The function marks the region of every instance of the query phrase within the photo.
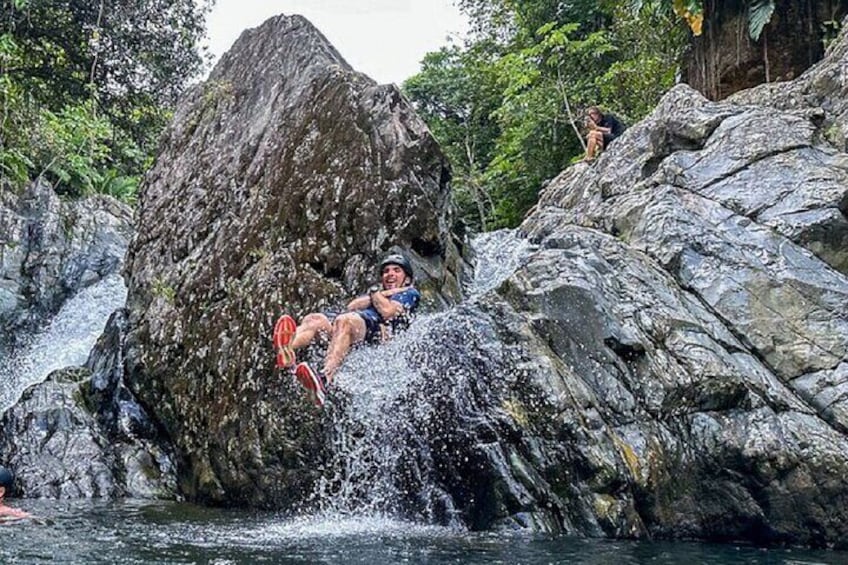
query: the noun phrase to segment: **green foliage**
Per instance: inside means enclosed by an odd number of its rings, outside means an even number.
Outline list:
[[[748,4],[748,23],[749,35],[754,41],[758,40],[765,26],[771,19],[775,9],[775,5],[774,0],[751,0]]]
[[[613,48],[606,33],[601,31],[591,33],[581,38],[577,33],[579,26],[573,23],[561,25],[551,23],[539,29],[536,42],[515,52],[506,54],[495,64],[503,97],[501,105],[494,113],[501,129],[494,156],[486,172],[486,181],[491,184],[496,203],[493,226],[515,226],[537,199],[538,189],[545,180],[553,177],[569,162],[572,156],[582,151],[581,141],[572,127],[566,108],[574,104],[585,106],[591,103],[590,97],[597,91],[595,80],[603,72]]]
[[[617,46],[616,57],[598,80],[602,103],[616,110],[628,120],[638,119],[650,113],[662,95],[674,85],[683,51],[687,41],[687,33],[672,12],[654,6],[643,5],[641,11],[635,12],[628,7],[617,6],[614,12],[615,16],[610,35]]]
[[[745,0],[738,3],[728,3],[722,8],[729,12],[744,10],[747,16],[749,37],[754,41],[758,41],[765,27],[771,20],[777,5],[774,0]],[[702,25],[704,20],[705,4],[704,0],[672,0],[671,5],[674,12],[687,22],[694,35],[700,35],[702,31]],[[664,0],[631,0],[630,6],[640,10],[646,5],[661,9],[666,6]],[[711,10],[718,10],[717,6],[712,6]]]
[[[491,61],[490,45],[482,43],[468,49],[451,46],[426,55],[422,65],[422,72],[405,82],[404,89],[441,144],[453,166],[453,179],[454,197],[464,219],[475,228],[485,229],[487,220],[492,214],[493,204],[489,195],[483,188],[483,173],[485,164],[491,160],[499,129],[492,115],[499,105],[500,97]]]
[[[111,119],[124,129],[135,133],[136,125],[128,123],[133,109],[149,105],[166,106],[173,104],[189,79],[200,71],[203,62],[196,46],[204,31],[205,15],[211,3],[199,0],[114,0],[109,2],[85,0],[27,0],[24,7],[14,7],[9,0],[0,0],[6,33],[11,34],[19,47],[17,56],[6,69],[27,85],[31,93],[53,111],[86,97],[92,88]],[[137,126],[143,127],[150,124],[143,122]]]
[[[841,21],[834,19],[821,22],[820,27],[823,46],[826,50],[837,37],[841,29]]]
[[[454,196],[466,223],[481,230],[517,225],[537,200],[539,187],[584,153],[583,113],[589,105],[599,105],[631,122],[649,113],[677,76],[679,56],[687,40],[684,28],[669,6],[646,2],[579,1],[564,3],[551,0],[462,0],[459,5],[471,19],[474,36],[461,48],[455,46],[426,56],[421,73],[404,83],[405,90],[441,144],[454,168]]]
[[[151,292],[154,297],[162,298],[170,304],[174,303],[176,295],[175,289],[167,283],[165,279],[161,277],[158,277],[153,280]]]
[[[0,150],[0,166],[8,179],[20,187],[35,176],[43,176],[52,183],[58,193],[74,197],[99,192],[110,194],[125,201],[133,202],[141,173],[134,173],[125,164],[132,163],[137,171],[143,170],[146,156],[131,140],[121,139],[120,134],[106,116],[97,115],[94,101],[89,99],[75,105],[70,105],[55,113],[47,108],[21,105],[13,113],[13,119],[7,121],[5,142]]]
[[[0,171],[2,171],[2,175],[11,180],[14,185],[21,185],[29,180],[29,171],[35,167],[34,163],[18,148],[4,148],[0,149]]]
[[[212,0],[0,0],[0,168],[12,183],[19,185],[40,174],[55,183],[58,192],[75,196],[101,191],[132,202],[141,176],[149,164],[162,128],[170,117],[172,106],[191,78],[201,70],[204,61],[197,45],[204,32],[205,17]]]
[[[97,192],[107,194],[130,204],[136,204],[138,188],[141,180],[141,176],[130,176],[124,175],[114,168],[109,168],[103,174]]]
[[[36,129],[36,164],[55,186],[63,192],[76,196],[90,193],[103,182],[100,170],[109,155],[109,146],[105,143],[112,135],[111,125],[106,119],[96,117],[93,112],[92,104],[88,102],[80,105],[67,107],[57,114],[47,110],[42,111],[41,120]]]

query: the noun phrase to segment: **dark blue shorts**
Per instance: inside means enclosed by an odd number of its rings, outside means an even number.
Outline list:
[[[366,334],[364,340],[365,343],[373,344],[380,343],[382,338],[381,325],[379,322],[368,316],[361,313],[358,313],[365,323],[366,327]]]
[[[366,327],[366,334],[364,340],[365,343],[372,344],[380,343],[382,336],[380,325],[380,323],[370,317],[359,312],[356,313],[364,320]],[[321,313],[330,321],[331,325],[337,317],[342,313],[338,311],[326,311]]]

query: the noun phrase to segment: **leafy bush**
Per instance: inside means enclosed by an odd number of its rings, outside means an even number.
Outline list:
[[[482,230],[516,226],[535,203],[542,185],[584,154],[583,113],[588,106],[597,105],[632,123],[649,113],[676,78],[680,55],[687,42],[687,31],[666,2],[622,2],[583,0],[562,3],[552,0],[459,0],[460,7],[471,19],[473,33],[463,48],[455,47],[426,55],[422,71],[403,84],[406,92],[445,151],[454,171],[453,194],[466,225]]]
[[[112,136],[112,127],[108,120],[97,116],[90,100],[81,104],[67,107],[57,114],[45,109],[41,113],[34,145],[36,167],[41,170],[37,173],[43,175],[51,181],[58,192],[74,196],[79,196],[93,193],[103,182],[102,169],[106,166],[110,153],[108,141]]]
[[[102,191],[132,203],[142,174],[152,159],[161,130],[170,118],[171,108],[191,78],[201,71],[204,63],[197,43],[204,33],[206,15],[212,4],[212,0],[119,0],[103,3],[70,0],[0,0],[0,144],[0,173],[5,183],[21,187],[36,176],[44,176],[63,194],[75,197]]]

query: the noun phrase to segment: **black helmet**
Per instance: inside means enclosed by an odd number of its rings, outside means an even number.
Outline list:
[[[379,266],[380,274],[387,265],[396,265],[402,268],[405,273],[410,279],[414,279],[413,269],[409,260],[402,254],[395,253],[388,255],[382,259]]]
[[[11,490],[14,482],[14,476],[11,471],[10,471],[4,467],[0,467],[0,487],[4,487],[7,491]]]

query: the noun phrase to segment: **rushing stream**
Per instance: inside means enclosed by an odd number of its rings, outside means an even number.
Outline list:
[[[116,274],[108,277],[93,285],[82,290],[67,301],[46,328],[23,342],[16,352],[8,359],[0,359],[0,413],[16,402],[22,392],[29,386],[41,381],[52,371],[69,366],[82,365],[86,360],[97,339],[102,332],[111,313],[123,306],[126,298],[126,288],[122,278]]]
[[[438,418],[435,408],[413,396],[423,377],[407,362],[411,355],[438,354],[440,344],[426,343],[425,338],[439,333],[441,325],[457,322],[446,313],[422,315],[409,330],[385,346],[354,351],[338,375],[335,394],[346,395],[345,410],[327,407],[335,456],[312,495],[312,510],[295,517],[266,512],[209,509],[183,503],[144,501],[85,501],[11,500],[12,504],[26,509],[38,519],[1,524],[0,563],[346,563],[513,563],[532,564],[555,563],[619,564],[654,563],[847,563],[848,554],[821,550],[759,549],[750,546],[619,541],[531,535],[520,532],[470,533],[458,519],[449,496],[432,479],[431,455],[410,422],[429,422]],[[0,375],[0,410],[13,403],[23,389],[54,369],[83,362],[112,310],[122,305],[126,292],[117,277],[74,297],[44,332],[34,337],[23,354],[3,364]],[[517,268],[530,249],[511,232],[503,231],[478,240],[474,247],[482,259],[467,294],[473,298],[495,287]],[[453,382],[463,385],[462,373]],[[410,518],[410,505],[419,510]]]

